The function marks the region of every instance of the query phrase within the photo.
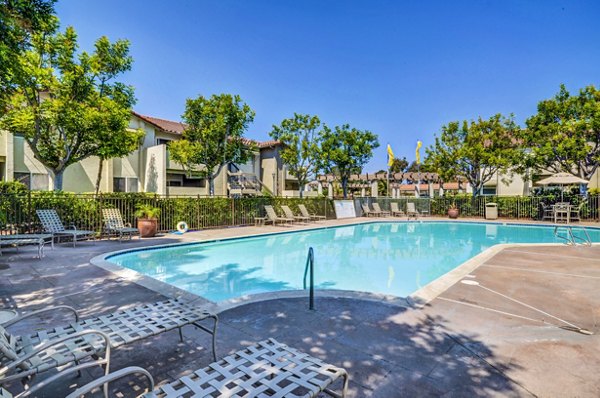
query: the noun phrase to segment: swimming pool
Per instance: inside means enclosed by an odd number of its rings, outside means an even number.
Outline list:
[[[304,270],[308,248],[313,246],[315,255],[315,284],[318,288],[360,291],[405,297],[490,247],[500,243],[563,243],[553,235],[553,228],[548,226],[512,225],[460,222],[375,222],[371,223],[292,232],[214,242],[198,243],[132,251],[107,257],[108,261],[130,269],[216,302],[251,294],[302,288]],[[587,229],[593,242],[600,242],[600,229]]]

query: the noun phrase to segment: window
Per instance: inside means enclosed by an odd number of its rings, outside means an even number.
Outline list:
[[[185,175],[181,174],[169,173],[167,175],[167,186],[174,187],[183,187],[202,188],[206,187],[206,178],[189,178]]]
[[[138,192],[138,178],[134,177],[113,177],[113,192]]]
[[[113,180],[113,192],[126,192],[126,178],[120,177],[114,177]]]
[[[157,138],[156,141],[157,145],[163,145],[163,144],[168,146],[169,144],[172,140],[161,138]]]
[[[496,195],[497,189],[497,187],[495,186],[491,186],[487,187],[483,187],[482,191],[482,195]]]
[[[18,172],[14,172],[13,179],[22,183],[30,190],[48,190],[49,184],[49,179],[47,174],[36,173]]]
[[[14,180],[23,183],[28,189],[30,186],[31,180],[30,176],[32,175],[29,173],[14,172],[13,178]]]

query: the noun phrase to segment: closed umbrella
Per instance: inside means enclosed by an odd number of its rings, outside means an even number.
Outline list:
[[[561,202],[563,199],[563,187],[565,186],[579,184],[587,184],[590,182],[586,180],[569,173],[556,173],[556,174],[541,180],[537,182],[538,185],[542,185],[546,186],[553,185],[557,185],[561,187]]]

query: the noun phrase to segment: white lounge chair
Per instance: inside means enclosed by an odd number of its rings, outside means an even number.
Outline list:
[[[399,209],[398,203],[394,202],[392,202],[390,203],[391,209],[391,214],[392,216],[396,216],[403,217],[407,215],[403,211]]]
[[[175,329],[179,330],[180,339],[183,339],[182,328],[187,325],[192,325],[212,335],[213,360],[216,360],[216,332],[218,320],[217,315],[175,299],[153,303],[81,321],[76,310],[66,306],[47,308],[22,315],[4,323],[0,328],[0,388],[4,383],[21,378],[26,384],[32,376],[51,369],[55,369],[73,363],[81,369],[99,364],[104,366],[107,373],[110,366],[110,348],[115,348]],[[39,315],[56,309],[71,310],[75,316],[75,322],[49,330],[42,330],[30,335],[14,336],[4,328],[15,324],[26,318]],[[78,364],[81,360],[105,354],[101,362]],[[199,322],[209,319],[215,322],[211,329]],[[104,340],[90,339],[88,335],[99,336]],[[73,368],[68,368],[64,370],[71,373]]]
[[[366,203],[362,203],[361,206],[363,211],[363,215],[366,215],[367,217],[374,216],[379,216],[380,214],[380,213],[370,209],[368,204]]]
[[[407,205],[407,212],[406,212],[409,219],[412,217],[416,219],[420,216],[420,214],[418,210],[416,208],[414,203],[412,202],[408,202]]]
[[[282,205],[281,207],[284,213],[286,218],[292,218],[299,221],[304,222],[309,222],[311,217],[307,217],[302,215],[295,215],[290,208],[286,205]]]
[[[99,387],[129,375],[143,375],[148,381],[150,391],[138,396],[146,398],[221,397],[318,397],[323,391],[333,397],[346,397],[348,385],[348,373],[342,368],[336,367],[272,339],[268,339],[241,350],[177,380],[155,388],[154,381],[149,372],[139,367],[131,367],[125,368],[93,381],[71,393],[67,398],[79,398]],[[340,393],[331,390],[332,385],[341,379]]]
[[[112,209],[103,209],[104,228],[109,237],[114,234],[117,235],[120,241],[125,237],[129,237],[130,241],[133,235],[137,235],[141,238],[140,232],[137,228],[133,228],[130,223],[124,223],[120,211],[114,208]]]
[[[375,202],[372,204],[374,211],[380,215],[378,216],[390,216],[390,212],[388,211],[383,211],[380,206],[379,203]]]
[[[56,211],[52,209],[47,210],[37,210],[36,212],[42,224],[44,231],[52,234],[54,238],[65,236],[71,237],[73,242],[73,247],[75,247],[77,240],[91,239],[95,239],[96,233],[95,231],[79,230],[72,224],[71,229],[66,229],[60,219]]]
[[[304,204],[299,204],[298,207],[302,215],[306,217],[310,217],[311,220],[316,221],[321,220],[325,220],[326,218],[325,216],[313,214],[309,213],[307,209]]]
[[[284,217],[279,217],[276,213],[272,205],[265,205],[264,208],[266,212],[267,217],[273,224],[274,226],[277,222],[284,223],[292,223],[295,221],[294,218]]]

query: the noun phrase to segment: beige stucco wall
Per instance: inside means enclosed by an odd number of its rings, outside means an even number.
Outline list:
[[[142,184],[145,192],[161,194],[166,194],[166,145],[156,145],[145,149],[144,150],[144,173],[142,176]]]
[[[260,173],[259,177],[265,186],[272,192],[277,195],[281,194],[284,188],[284,183],[282,165],[281,159],[277,148],[266,148],[261,150],[261,154]]]
[[[63,182],[63,190],[72,192],[85,193],[91,193],[95,191],[95,187],[99,166],[99,158],[95,157],[90,157],[72,165],[68,166],[64,173]],[[105,161],[103,167],[100,189],[103,192],[112,191],[112,180],[110,162]]]

